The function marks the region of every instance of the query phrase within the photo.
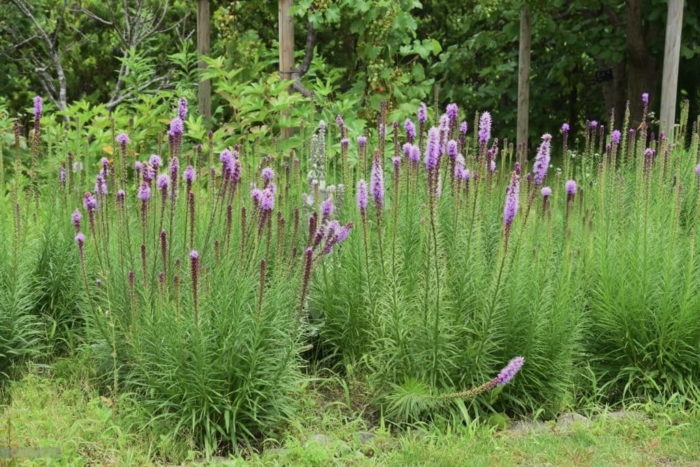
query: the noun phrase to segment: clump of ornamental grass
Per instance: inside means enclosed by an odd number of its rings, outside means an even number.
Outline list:
[[[192,437],[208,453],[230,451],[278,431],[294,412],[303,379],[301,354],[308,331],[308,288],[318,269],[347,240],[353,225],[339,223],[330,206],[300,215],[298,199],[282,187],[302,184],[302,170],[283,171],[279,162],[266,157],[264,166],[253,165],[253,154],[242,153],[240,148],[221,150],[218,167],[197,167],[198,159],[181,169],[177,154],[181,154],[182,121],[170,125],[171,158],[154,155],[136,163],[122,181],[109,161],[101,169],[94,186],[82,195],[82,208],[63,222],[75,226],[75,256],[80,262],[79,278],[88,302],[88,338],[95,349],[106,387],[113,393],[133,392],[151,415],[172,428],[172,435]],[[127,134],[119,134],[119,145],[133,144]]]

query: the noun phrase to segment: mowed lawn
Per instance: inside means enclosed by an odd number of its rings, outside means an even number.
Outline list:
[[[157,425],[146,429],[132,410],[119,410],[110,399],[100,396],[86,383],[67,382],[47,376],[31,373],[10,386],[0,407],[0,445],[27,448],[58,448],[61,456],[41,459],[0,459],[1,465],[149,465],[166,463],[180,465],[201,464],[218,465],[437,465],[441,466],[484,465],[568,465],[586,466],[619,465],[649,466],[656,465],[700,465],[700,414],[675,407],[648,405],[625,411],[592,411],[588,418],[568,414],[557,421],[511,423],[508,429],[490,427],[485,423],[457,431],[415,428],[392,433],[380,427],[371,427],[359,417],[348,417],[346,410],[334,404],[325,405],[323,401],[308,401],[297,422],[277,440],[269,440],[243,451],[238,457],[204,459],[184,441],[177,441],[158,435]]]

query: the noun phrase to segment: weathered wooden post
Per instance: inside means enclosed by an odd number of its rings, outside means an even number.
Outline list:
[[[665,46],[663,67],[660,118],[661,129],[669,138],[673,138],[673,131],[675,120],[678,74],[684,2],[684,0],[668,0],[668,8],[666,28]]]
[[[278,15],[279,47],[279,71],[282,79],[288,80],[295,78],[294,73],[294,26],[293,17],[290,10],[293,4],[293,0],[278,0]],[[292,129],[283,127],[281,133],[281,137],[289,137],[292,133]],[[287,117],[290,113],[286,110],[282,110],[282,117]]]
[[[200,56],[207,56],[210,52],[210,17],[209,0],[198,0],[197,15],[197,51]],[[199,82],[198,87],[198,109],[201,115],[203,115],[206,121],[209,121],[211,117],[211,80],[204,80]],[[200,59],[197,66],[202,70],[206,68],[206,63]]]
[[[530,14],[526,0],[522,0],[520,16],[519,51],[518,78],[517,113],[517,126],[516,145],[517,157],[524,168],[528,145],[529,115],[529,85],[530,63],[531,37],[531,19]]]

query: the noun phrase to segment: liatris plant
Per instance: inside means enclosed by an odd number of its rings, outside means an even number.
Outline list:
[[[89,334],[104,366],[114,369],[110,386],[134,392],[153,415],[173,421],[174,434],[193,436],[209,453],[226,443],[233,450],[239,442],[273,432],[295,408],[294,395],[301,381],[299,348],[307,330],[307,302],[314,271],[348,239],[352,225],[338,223],[330,196],[323,207],[323,217],[314,225],[311,244],[305,245],[300,237],[288,238],[284,220],[299,216],[291,198],[278,193],[271,166],[262,170],[264,189],[253,189],[253,197],[237,196],[234,189],[244,176],[239,156],[234,150],[222,152],[222,172],[206,183],[215,196],[208,196],[195,177],[195,168],[188,166],[181,177],[173,177],[179,163],[175,156],[166,165],[160,156],[152,155],[130,181],[133,200],[121,189],[115,195],[99,190],[101,199],[88,192],[83,199],[91,227],[88,235],[81,234],[82,211],[75,211],[68,217],[76,233],[76,257],[82,264],[83,284],[92,309]],[[239,225],[233,221],[236,212],[244,219]],[[156,170],[168,166],[168,171],[156,176]],[[187,196],[175,197],[177,190],[184,190]],[[300,313],[287,312],[298,304]],[[108,316],[97,310],[109,310]],[[102,284],[97,290],[96,279]]]

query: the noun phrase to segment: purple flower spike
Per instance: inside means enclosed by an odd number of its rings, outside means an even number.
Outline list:
[[[126,146],[129,142],[130,141],[129,136],[125,133],[121,133],[116,136],[116,140],[122,147]]]
[[[646,148],[644,152],[645,157],[648,158],[653,158],[654,154],[655,156],[655,151],[651,148]]]
[[[567,195],[572,196],[576,193],[577,189],[577,185],[575,181],[573,180],[568,180],[565,185],[565,190],[566,188]]]
[[[188,102],[186,98],[181,98],[179,101],[178,110],[178,114],[179,118],[183,121],[186,120],[188,112]]]
[[[410,152],[408,156],[409,159],[412,163],[417,164],[420,162],[420,148],[416,145],[412,145]]]
[[[151,155],[149,159],[149,164],[154,168],[152,169],[158,170],[162,165],[162,158],[158,155],[155,154]]]
[[[35,120],[40,120],[42,116],[43,110],[43,101],[41,96],[37,95],[38,96],[35,96],[33,100],[34,110],[34,116]]]
[[[570,125],[567,123],[563,123],[561,127],[561,132],[564,133],[568,133],[570,130]]]
[[[66,180],[66,171],[65,167],[62,166],[59,171],[59,181],[61,184],[65,184]]]
[[[614,130],[611,134],[611,142],[616,145],[620,145],[619,144],[621,140],[621,132],[618,130]]]
[[[417,118],[420,124],[425,124],[427,121],[427,105],[423,102],[421,102],[417,114]]]
[[[402,146],[402,150],[403,154],[407,157],[409,157],[411,153],[411,150],[413,146],[411,143],[407,142]]]
[[[462,121],[460,125],[460,132],[462,135],[466,135],[468,130],[468,124],[466,121]]]
[[[454,159],[457,155],[458,151],[458,143],[454,140],[449,140],[446,145],[447,155],[451,157],[450,158]]]
[[[525,359],[521,355],[510,360],[508,364],[501,370],[497,376],[494,381],[496,386],[502,386],[510,382],[521,369],[525,363]]]
[[[551,156],[551,134],[544,134],[542,137],[542,141],[539,147],[533,167],[534,180],[536,185],[541,185],[544,181],[550,164]]]
[[[274,173],[273,169],[269,167],[266,167],[262,169],[261,174],[263,179],[267,182],[271,181],[274,177]]]
[[[446,109],[446,113],[449,119],[451,125],[457,124],[456,123],[457,119],[459,110],[457,104],[453,103],[451,103],[447,105]]]
[[[347,149],[349,146],[350,140],[347,138],[342,138],[340,142],[341,146],[343,149]]]
[[[541,194],[543,197],[547,197],[552,195],[552,189],[549,187],[543,187],[541,190]]]
[[[71,221],[73,225],[75,229],[77,233],[80,229],[82,219],[82,215],[80,211],[78,209],[74,210],[71,216]]]
[[[256,207],[258,207],[262,199],[263,195],[263,193],[261,189],[256,188],[251,191],[251,197]]]
[[[407,118],[404,123],[404,127],[406,134],[407,140],[411,143],[412,143],[416,136],[416,129],[415,125],[412,120]]]
[[[158,188],[162,190],[166,189],[169,185],[170,179],[168,175],[166,174],[162,174],[158,176],[157,181],[156,183]]]
[[[75,241],[82,252],[83,247],[86,239],[85,235],[81,232],[78,232],[75,237]]]
[[[135,163],[134,161],[134,169],[136,172],[139,176],[143,168],[144,163],[140,161],[136,161]]]
[[[274,189],[267,188],[264,190],[262,190],[260,204],[261,210],[268,213],[273,210],[275,201],[274,194]]]
[[[592,128],[597,128],[598,126],[598,122],[595,120],[593,120],[589,122],[589,126]]]
[[[183,121],[180,117],[176,117],[171,120],[170,124],[169,135],[172,136],[182,136],[184,130],[184,126]]]
[[[649,94],[645,92],[646,93],[642,93],[641,98],[642,102],[645,106],[648,105],[649,101]]]
[[[194,168],[190,165],[188,166],[187,166],[183,174],[184,179],[188,184],[192,184],[194,182],[195,178],[195,172]]]
[[[519,176],[513,172],[511,179],[511,182],[507,188],[506,195],[506,201],[504,207],[504,223],[507,229],[509,228],[516,216],[519,209]]]
[[[137,195],[140,200],[145,203],[150,199],[151,195],[151,190],[149,184],[145,182],[143,182],[140,186]]]
[[[94,212],[97,207],[97,201],[93,194],[87,191],[84,195],[83,201],[83,205],[87,212]]]
[[[124,190],[123,189],[119,189],[116,197],[117,203],[121,203],[120,204],[124,202],[126,194]]]
[[[490,113],[486,111],[481,114],[479,125],[479,130],[478,135],[480,145],[486,145],[491,137],[491,126],[492,122]]]
[[[356,200],[358,208],[363,216],[366,212],[368,204],[368,191],[367,184],[365,180],[359,180],[358,182],[356,196]]]
[[[426,170],[432,171],[436,169],[438,165],[439,161],[440,149],[440,130],[436,127],[432,127],[428,133],[428,142],[426,148],[425,160]]]
[[[372,195],[376,205],[377,209],[381,209],[384,203],[384,182],[383,169],[381,163],[379,159],[375,159],[371,171],[371,185]]]
[[[363,136],[359,136],[357,139],[358,146],[361,148],[367,147],[366,146],[367,142],[367,138]]]
[[[327,219],[331,217],[335,209],[332,198],[330,196],[324,200],[321,205],[322,220],[323,219]]]

